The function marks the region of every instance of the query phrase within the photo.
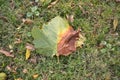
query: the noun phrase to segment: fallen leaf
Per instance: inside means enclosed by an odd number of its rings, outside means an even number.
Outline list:
[[[26,59],[27,61],[30,56],[32,50],[33,51],[35,49],[33,45],[28,43],[26,45]]]
[[[1,48],[0,53],[1,53],[5,55],[6,56],[10,57],[14,57],[14,55],[9,52],[2,49]]]
[[[33,20],[26,18],[28,19],[22,19],[23,23],[26,24],[32,24],[33,22]]]
[[[81,47],[84,43],[85,39],[82,35],[79,29],[77,30],[75,30],[69,25],[67,20],[62,18],[58,16],[54,18],[51,21],[46,24],[43,25],[42,28],[36,27],[35,26],[32,30],[32,35],[34,39],[34,41],[33,42],[37,52],[42,54],[42,53],[50,56],[54,55],[58,56],[62,55],[66,56],[76,51],[77,47]]]
[[[113,27],[114,31],[115,31],[118,25],[118,19],[116,18],[114,18],[113,23]]]
[[[0,19],[6,22],[8,22],[8,21],[7,17],[3,16],[0,16]]]
[[[34,79],[38,78],[39,75],[38,74],[34,74],[33,77]]]
[[[7,76],[4,72],[0,72],[0,80],[6,80]]]
[[[30,49],[26,49],[26,59],[27,61],[30,56],[31,49],[30,51]]]
[[[46,8],[50,8],[56,4],[59,0],[55,0],[54,2],[50,3],[50,5]]]

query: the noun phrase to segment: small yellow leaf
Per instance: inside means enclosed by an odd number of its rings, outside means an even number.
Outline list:
[[[115,31],[118,24],[118,19],[116,18],[114,18],[113,23],[113,27],[114,31]]]
[[[39,75],[38,74],[34,74],[33,77],[35,80]]]
[[[30,49],[26,49],[26,61],[30,56]]]
[[[0,80],[6,80],[7,75],[5,73],[1,72],[0,75]]]

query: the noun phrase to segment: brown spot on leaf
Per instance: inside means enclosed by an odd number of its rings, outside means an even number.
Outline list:
[[[75,30],[71,27],[70,26],[69,30],[64,33],[65,34],[60,36],[61,38],[60,42],[59,42],[57,47],[58,53],[57,55],[60,56],[58,55],[62,55],[66,56],[70,54],[75,51],[76,51],[76,42],[79,37],[80,30],[74,31]]]

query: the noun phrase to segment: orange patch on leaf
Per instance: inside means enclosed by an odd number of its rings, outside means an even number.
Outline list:
[[[60,35],[61,38],[58,44],[57,49],[58,55],[57,53],[58,56],[61,55],[67,56],[68,55],[75,51],[76,51],[76,45],[75,45],[77,40],[79,37],[80,30],[75,31],[71,26],[68,30],[68,32],[67,30],[64,34]]]

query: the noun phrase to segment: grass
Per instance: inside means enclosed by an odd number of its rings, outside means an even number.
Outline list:
[[[8,80],[14,80],[20,78],[24,80],[33,80],[33,75],[36,74],[40,75],[35,79],[34,80],[119,80],[120,78],[120,24],[120,3],[115,1],[116,0],[61,0],[56,4],[50,8],[48,10],[47,6],[50,4],[49,0],[45,0],[45,2],[41,2],[42,0],[39,1],[35,3],[34,0],[26,0],[22,1],[18,0],[9,1],[5,0],[0,0],[0,48],[3,48],[9,51],[10,50],[9,46],[10,44],[13,48],[12,49],[15,56],[15,58],[13,58],[7,57],[1,54],[0,55],[0,72],[4,72],[8,75]],[[62,17],[66,17],[66,14],[73,15],[75,20],[71,24],[75,29],[80,28],[82,29],[82,33],[84,33],[86,40],[85,44],[82,48],[78,50],[73,54],[66,57],[61,56],[60,58],[60,62],[58,65],[56,57],[51,58],[53,57],[44,56],[40,54],[36,53],[36,51],[32,52],[31,57],[29,60],[25,60],[25,44],[29,42],[31,44],[33,39],[30,33],[31,29],[35,26],[41,26],[42,24],[47,22],[54,17],[58,15]],[[24,18],[29,18],[34,21],[33,24],[29,25],[24,24],[22,25],[21,26],[23,17]],[[117,27],[115,31],[113,29],[113,22],[114,18],[118,18],[118,23]],[[13,44],[16,40],[16,38],[22,40],[22,43],[18,44]],[[14,72],[10,70],[8,70],[7,65],[8,67],[9,65],[12,70],[16,68],[17,66],[16,72]],[[33,11],[30,9],[34,7],[37,6],[37,10]],[[22,72],[25,68],[28,72],[26,73]],[[20,25],[21,29],[17,29]],[[36,62],[32,61],[36,59],[37,60]],[[105,45],[102,48],[101,45]],[[40,14],[38,15],[35,14]]]

